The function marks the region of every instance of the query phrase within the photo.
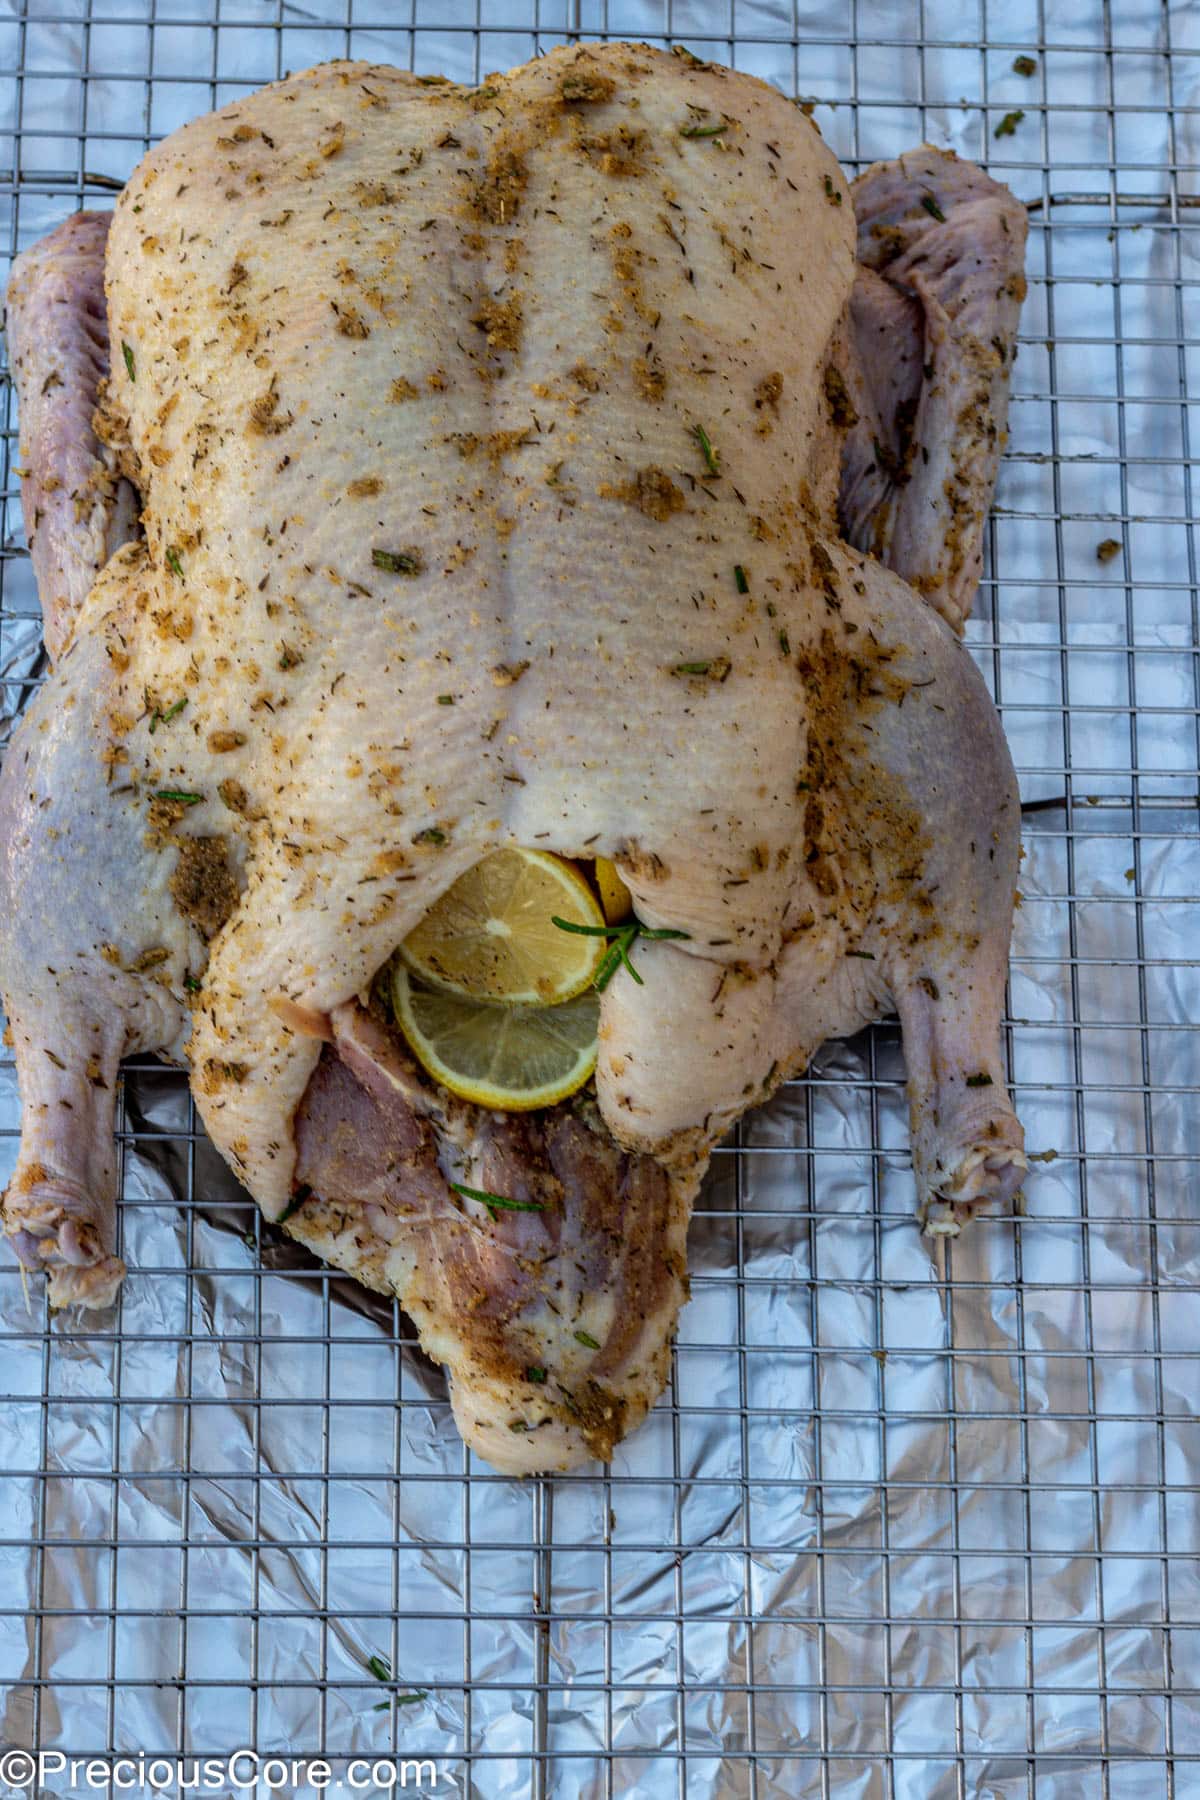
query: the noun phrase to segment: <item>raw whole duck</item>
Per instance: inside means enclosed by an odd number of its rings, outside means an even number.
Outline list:
[[[143,160],[108,219],[81,214],[17,261],[8,322],[23,425],[23,499],[54,671],[20,725],[0,778],[0,976],[24,1100],[23,1133],[5,1219],[24,1265],[47,1273],[55,1306],[109,1304],[124,1273],[115,1238],[114,1100],[121,1056],[149,1050],[186,1063],[206,1130],[270,1219],[367,1283],[398,1294],[449,1375],[463,1436],[498,1468],[531,1472],[607,1455],[662,1390],[682,1297],[687,1216],[714,1143],[831,1037],[897,1010],[904,1029],[919,1205],[934,1230],[1014,1193],[1025,1162],[998,1052],[1018,850],[1017,786],[993,705],[956,631],[971,605],[1004,420],[1022,278],[1024,211],[979,171],[927,146],[848,184],[809,120],[761,82],[693,59],[617,44],[565,49],[471,89],[359,63],[325,64],[180,129]],[[617,863],[643,921],[687,936],[641,943],[603,995],[595,1093],[525,1120],[484,1113],[437,1090],[414,1065],[380,1004],[376,975],[454,878],[504,843]],[[540,1196],[540,1210],[492,1216],[449,1184]]]

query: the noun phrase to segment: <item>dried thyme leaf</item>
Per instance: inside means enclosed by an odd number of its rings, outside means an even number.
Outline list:
[[[374,567],[386,572],[400,574],[411,578],[420,575],[424,568],[424,560],[418,549],[412,547],[403,550],[395,551],[375,548],[372,552],[372,560]]]
[[[1037,62],[1035,58],[1029,55],[1022,54],[1016,57],[1011,65],[1014,73],[1026,78],[1034,76],[1037,71]]]
[[[678,677],[692,677],[707,678],[716,682],[723,682],[731,671],[731,661],[726,657],[720,656],[712,659],[683,662],[670,667],[669,674]]]

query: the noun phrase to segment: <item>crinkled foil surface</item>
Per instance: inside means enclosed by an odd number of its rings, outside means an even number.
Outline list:
[[[286,70],[347,52],[471,80],[581,31],[683,42],[811,99],[824,136],[851,168],[927,138],[988,162],[1031,206],[1029,278],[1010,434],[971,642],[1001,707],[1028,804],[1006,1040],[1033,1161],[1021,1217],[986,1219],[937,1257],[916,1232],[897,1028],[831,1046],[717,1157],[691,1235],[693,1282],[668,1395],[610,1467],[546,1483],[506,1481],[463,1452],[440,1375],[416,1350],[411,1325],[265,1228],[202,1136],[180,1075],[148,1061],[127,1069],[121,1111],[123,1252],[132,1270],[114,1317],[52,1320],[0,1250],[0,1744],[89,1754],[233,1751],[437,1758],[432,1794],[783,1800],[1149,1800],[1200,1796],[1200,1182],[1198,662],[1194,450],[1200,427],[1199,209],[1200,7],[1192,0],[923,0],[817,5],[814,0],[588,0],[411,0],[221,0],[8,0],[0,17],[0,197],[9,252],[106,193],[86,176],[125,177],[152,138]],[[10,429],[3,529],[0,739],[41,673],[37,603],[23,541]],[[19,1104],[10,1058],[0,1049],[0,1183],[15,1159]],[[106,1792],[48,1777],[43,1793]]]

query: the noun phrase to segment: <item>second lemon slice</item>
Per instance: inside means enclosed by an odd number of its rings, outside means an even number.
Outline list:
[[[599,998],[590,991],[558,1006],[495,1005],[429,986],[413,978],[401,962],[392,963],[393,1013],[415,1055],[429,1074],[456,1095],[482,1106],[503,1111],[526,1111],[552,1106],[578,1091],[591,1076],[596,1063]]]
[[[557,1005],[585,991],[607,947],[604,938],[565,931],[552,923],[555,916],[580,926],[602,927],[606,920],[589,886],[571,865],[550,853],[508,846],[489,855],[467,871],[443,894],[401,946],[402,960],[415,975],[445,990],[474,999],[517,1005]]]

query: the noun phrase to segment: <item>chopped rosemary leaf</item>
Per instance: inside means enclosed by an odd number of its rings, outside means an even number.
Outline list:
[[[849,957],[865,960],[877,960],[875,953],[866,952],[861,950],[847,950],[845,954]]]
[[[527,1380],[536,1384],[545,1384],[547,1377],[547,1372],[545,1368],[534,1366],[526,1368],[525,1375]]]
[[[826,174],[823,178],[823,185],[828,202],[835,207],[840,207],[843,202],[843,195],[835,186],[830,176]]]
[[[577,1330],[574,1334],[575,1340],[583,1346],[592,1350],[599,1350],[601,1346],[597,1340],[584,1330]]]
[[[133,349],[128,342],[123,341],[121,346],[124,361],[128,376],[131,382],[136,381],[136,369]]]
[[[742,565],[734,565],[734,576],[736,589],[739,594],[744,595],[749,594],[749,584],[745,569]]]
[[[204,798],[203,794],[184,790],[164,789],[155,791],[153,797],[158,800],[183,804],[189,806],[201,803]]]
[[[392,1669],[390,1661],[387,1657],[377,1654],[372,1654],[367,1661],[367,1667],[370,1673],[378,1680],[382,1682],[390,1682],[392,1678]]]
[[[694,139],[713,138],[719,136],[728,129],[727,123],[723,121],[718,124],[706,126],[694,126],[680,127],[679,135],[684,138]]]
[[[165,553],[165,559],[169,567],[179,580],[184,580],[184,573],[178,550],[170,546]]]
[[[279,1216],[275,1223],[280,1224],[291,1218],[312,1195],[312,1189],[305,1185],[302,1185],[295,1190],[283,1212]]]
[[[726,680],[731,671],[732,665],[728,657],[722,655],[715,658],[685,662],[670,666],[666,672],[675,677],[701,677],[720,683]]]
[[[175,702],[166,712],[156,711],[151,718],[149,729],[151,736],[155,733],[158,724],[168,724],[181,713],[187,705],[187,699],[185,695]]]
[[[420,552],[414,548],[396,551],[380,549],[372,550],[372,560],[374,567],[383,571],[413,577],[418,575],[423,571],[424,563]]]
[[[967,1077],[965,1085],[969,1088],[984,1088],[993,1085],[992,1077],[985,1072],[980,1072]]]
[[[434,825],[419,831],[412,840],[415,845],[426,845],[441,846],[446,843],[446,834]]]
[[[1006,114],[995,128],[994,137],[998,139],[1015,135],[1016,128],[1024,119],[1026,115],[1023,109],[1017,109]]]
[[[451,706],[455,704],[455,697],[451,694],[442,694],[437,696],[437,703],[442,706]]]
[[[708,472],[715,476],[720,474],[718,456],[703,425],[698,424],[693,427],[693,433],[697,440]]]
[[[202,984],[200,980],[190,975],[185,976],[183,984],[186,991],[192,993],[197,993],[201,991]]]
[[[450,1186],[452,1191],[463,1197],[482,1203],[495,1218],[499,1210],[522,1211],[529,1212],[545,1210],[543,1203],[535,1201],[523,1201],[452,1182]]]
[[[790,640],[786,631],[780,630],[778,634],[778,639],[781,651],[786,656],[790,656]]]
[[[931,194],[924,194],[921,199],[922,206],[927,213],[938,222],[945,222],[945,215],[935,199]]]

